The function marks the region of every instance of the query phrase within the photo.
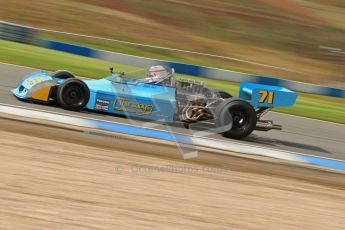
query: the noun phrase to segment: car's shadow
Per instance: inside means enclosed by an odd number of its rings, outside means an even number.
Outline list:
[[[247,142],[251,143],[260,144],[272,147],[278,147],[282,146],[294,148],[296,149],[307,150],[324,153],[330,154],[332,153],[320,147],[313,145],[309,145],[304,143],[300,143],[304,140],[301,140],[301,142],[291,141],[278,139],[266,137],[263,137],[259,135],[255,134],[252,134],[244,139]]]
[[[305,152],[302,150],[307,150],[315,152],[330,154],[332,153],[322,148],[314,145],[308,144],[303,143],[303,138],[299,141],[293,140],[294,141],[289,140],[285,140],[274,138],[274,133],[272,133],[272,137],[265,137],[261,135],[254,132],[255,133],[253,133],[247,137],[240,140],[236,140],[236,141],[243,142],[249,144],[254,144],[269,147],[280,149],[284,149],[292,151],[296,151],[301,150],[301,152]],[[194,131],[203,131],[201,130],[207,131],[207,129],[194,126]],[[213,133],[215,134],[211,134],[213,138],[217,138],[221,137],[221,134],[219,134]]]

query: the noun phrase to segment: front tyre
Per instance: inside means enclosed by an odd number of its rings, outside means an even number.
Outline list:
[[[252,106],[248,102],[238,99],[234,98],[230,98],[225,100],[218,105],[215,114],[216,120],[216,124],[223,136],[235,139],[240,139],[246,137],[251,134],[256,126],[257,120],[256,112]]]
[[[64,70],[59,70],[57,71],[53,73],[52,73],[51,77],[53,78],[57,78],[67,80],[65,79],[75,78],[75,77],[71,72]]]
[[[62,84],[58,86],[57,95],[57,100],[60,106],[64,109],[68,110],[77,111],[81,110],[85,107],[89,100],[90,93],[88,88],[86,84],[82,81],[78,79],[74,78],[70,78],[70,79],[65,80]]]

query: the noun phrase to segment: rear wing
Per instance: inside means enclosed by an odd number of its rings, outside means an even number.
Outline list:
[[[251,104],[255,107],[278,107],[291,106],[295,104],[298,95],[297,93],[282,87],[261,84],[249,83],[241,83],[240,88],[239,97],[242,99],[251,101]]]

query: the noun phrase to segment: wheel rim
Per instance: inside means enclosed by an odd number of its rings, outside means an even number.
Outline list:
[[[84,93],[81,87],[74,85],[73,85],[67,89],[66,90],[63,95],[64,102],[69,105],[75,106],[79,106],[84,103],[85,97]]]
[[[248,124],[248,122],[247,115],[241,111],[230,111],[231,115],[233,119],[233,129],[245,129]]]

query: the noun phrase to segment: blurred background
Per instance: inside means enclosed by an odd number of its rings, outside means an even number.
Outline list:
[[[0,15],[3,20],[51,29],[97,36],[186,50],[190,50],[257,62],[282,68],[278,69],[233,60],[174,52],[167,50],[147,48],[75,37],[61,36],[54,34],[46,34],[52,38],[70,41],[103,49],[156,58],[172,60],[236,70],[282,77],[307,82],[345,87],[345,2],[341,0],[244,0],[238,1],[232,0],[191,0],[187,1],[175,0],[152,0],[148,1],[136,0],[63,0],[59,1],[43,0],[37,0],[33,2],[25,0],[1,0]]]

